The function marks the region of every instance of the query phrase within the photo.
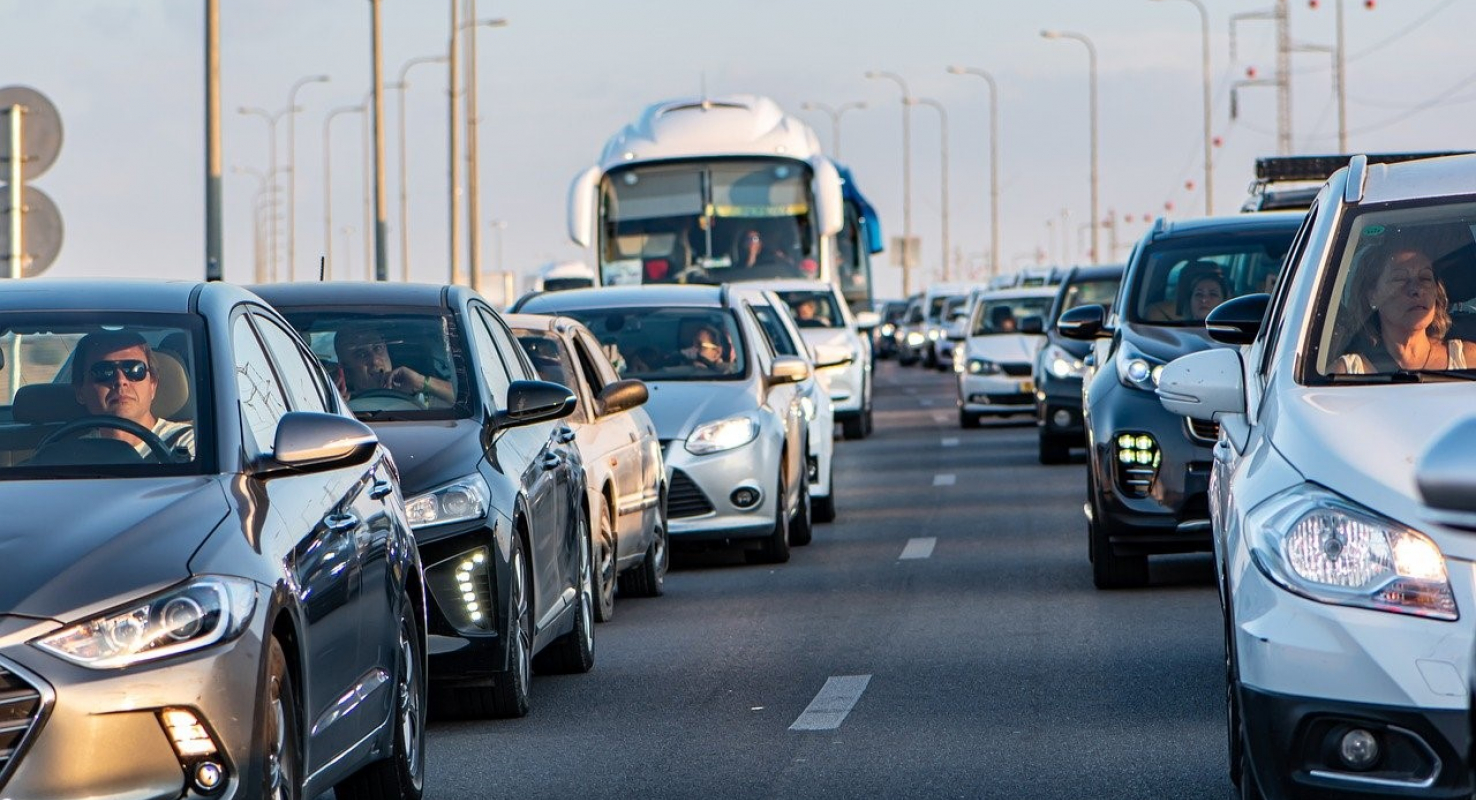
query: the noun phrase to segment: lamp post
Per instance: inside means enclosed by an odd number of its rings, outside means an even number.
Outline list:
[[[481,290],[481,245],[479,220],[480,212],[478,127],[479,123],[477,107],[477,60],[476,39],[473,34],[467,40],[466,65],[466,164],[467,215],[469,284],[473,290]],[[492,28],[505,27],[507,22],[504,18],[473,21],[467,27],[485,27]],[[476,0],[468,0],[468,22],[475,18]]]
[[[839,159],[841,151],[841,119],[845,112],[852,110],[862,110],[867,108],[867,103],[863,101],[848,102],[834,108],[825,103],[806,101],[801,103],[801,109],[806,111],[817,110],[827,114],[831,118],[833,143],[832,154],[834,158]]]
[[[985,70],[951,65],[947,70],[951,74],[977,76],[985,80],[989,87],[989,112],[990,124],[989,143],[990,179],[991,241],[990,260],[991,276],[997,276],[1000,270],[999,210],[998,195],[998,142],[997,85],[992,75]]]
[[[904,233],[901,257],[902,269],[902,289],[904,297],[910,295],[911,258],[912,252],[911,180],[910,141],[910,102],[911,94],[904,79],[894,73],[882,71],[868,71],[864,76],[869,79],[884,79],[894,81],[902,91],[903,129],[902,155],[903,175],[903,203]]]
[[[221,187],[222,145],[220,131],[220,105],[219,0],[207,0],[205,11],[204,63],[205,73],[205,262],[207,282],[223,280],[222,192]],[[12,374],[18,380],[19,370]]]
[[[1201,0],[1182,0],[1196,7],[1201,19],[1202,59],[1203,147],[1205,206],[1206,216],[1213,214],[1213,175],[1212,156],[1213,144],[1212,121],[1212,92],[1209,19],[1208,12]]]
[[[913,98],[909,105],[923,105],[933,108],[938,112],[940,121],[941,184],[941,237],[943,254],[941,279],[944,283],[950,280],[950,264],[952,256],[949,232],[949,208],[950,204],[949,185],[949,171],[948,116],[945,107],[937,100],[930,98]]]
[[[324,160],[324,241],[326,269],[324,278],[332,276],[333,250],[332,243],[333,233],[331,208],[332,204],[331,149],[330,131],[333,119],[341,114],[365,112],[364,106],[345,106],[333,110],[325,117],[323,134]]]
[[[403,65],[399,73],[398,87],[399,105],[399,147],[400,187],[399,198],[402,280],[409,282],[411,267],[409,246],[408,173],[407,134],[407,111],[406,96],[409,85],[407,78],[409,70],[418,64],[441,63],[447,62],[447,55],[412,58]]]
[[[1098,263],[1100,258],[1099,243],[1099,171],[1098,148],[1097,58],[1096,49],[1089,38],[1079,33],[1050,30],[1042,30],[1041,37],[1048,39],[1068,39],[1080,42],[1085,46],[1088,54],[1090,86],[1089,96],[1090,158],[1090,186],[1091,244],[1090,263]]]
[[[506,220],[495,219],[488,221],[488,228],[495,234],[494,245],[494,272],[500,275],[502,284],[503,298],[503,306],[510,306],[514,298],[511,295],[508,278],[510,274],[504,271],[503,246],[507,224]]]
[[[277,169],[276,128],[278,122],[293,109],[289,108],[274,114],[270,113],[262,109],[253,107],[240,107],[237,112],[243,115],[260,117],[267,122],[269,135],[269,165],[268,172],[272,185],[275,185]],[[269,227],[269,280],[275,282],[277,275],[277,222],[274,214]]]
[[[296,181],[295,158],[295,117],[297,112],[301,110],[296,101],[297,92],[307,84],[328,82],[330,78],[326,75],[318,75],[301,78],[289,90],[287,144],[288,160],[287,169],[289,177],[288,186],[287,219],[288,260],[287,269],[288,281],[295,281],[296,252],[295,245],[295,187]]]
[[[254,282],[259,283],[264,282],[264,263],[265,249],[263,245],[262,219],[260,205],[260,201],[266,194],[268,179],[267,175],[253,168],[237,166],[232,166],[231,171],[236,174],[248,175],[257,179],[257,190],[253,200],[253,220]]]

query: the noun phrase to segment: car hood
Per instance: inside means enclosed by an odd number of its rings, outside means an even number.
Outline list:
[[[230,512],[227,497],[216,478],[173,477],[165,478],[26,481],[0,481],[0,506],[9,510],[0,531],[0,613],[72,622],[117,604],[188,578],[190,558]]]
[[[838,346],[850,349],[853,339],[848,328],[801,328],[800,332],[803,339],[809,347],[822,346]]]
[[[371,427],[393,457],[400,474],[402,491],[407,499],[447,482],[476,471],[482,455],[481,442],[481,424],[476,420],[465,419],[450,421],[404,421],[371,423]]]
[[[981,358],[997,363],[1032,363],[1045,337],[1037,334],[999,333],[995,334],[970,337],[967,341],[967,357],[972,358]]]
[[[667,381],[663,382],[647,382],[650,397],[644,407],[652,420],[660,440],[686,439],[693,429],[700,424],[752,411],[758,406],[753,381],[696,382]]]
[[[1218,347],[1228,347],[1211,340],[1203,326],[1174,327],[1136,323],[1127,323],[1122,326],[1123,338],[1145,356],[1166,363],[1184,355]]]
[[[1416,484],[1415,464],[1433,440],[1452,421],[1469,413],[1471,406],[1471,384],[1463,382],[1306,388],[1289,393],[1278,415],[1272,441],[1288,462],[1309,480],[1384,515],[1431,535],[1448,555],[1476,560],[1476,536],[1455,533],[1424,521],[1430,515]]]

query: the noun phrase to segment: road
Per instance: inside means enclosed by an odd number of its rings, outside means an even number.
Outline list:
[[[837,442],[838,519],[781,567],[757,567],[725,554],[679,559],[661,599],[619,599],[614,620],[596,628],[596,666],[589,675],[535,678],[530,717],[512,721],[434,721],[428,732],[428,798],[858,798],[1223,798],[1231,795],[1226,773],[1219,617],[1208,556],[1155,559],[1148,589],[1105,593],[1093,589],[1086,554],[1082,464],[1045,468],[1036,461],[1035,429],[1022,418],[959,430],[951,375],[880,362],[876,380],[876,434],[861,442]]]

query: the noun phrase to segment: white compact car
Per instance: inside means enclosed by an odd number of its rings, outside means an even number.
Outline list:
[[[832,284],[814,281],[793,280],[789,281],[764,281],[761,288],[773,290],[787,304],[805,342],[819,364],[835,363],[835,366],[821,366],[817,371],[823,385],[828,387],[836,421],[841,422],[844,439],[860,439],[870,434],[872,427],[872,364],[871,350],[867,337],[862,335],[838,288]],[[875,312],[862,312],[875,318]]]
[[[1209,480],[1218,583],[1224,608],[1231,777],[1246,798],[1469,798],[1470,698],[1476,553],[1476,360],[1476,190],[1476,157],[1464,156],[1375,165],[1359,155],[1327,182],[1298,233],[1275,293],[1244,296],[1218,306],[1205,321],[1213,337],[1241,348],[1202,351],[1170,362],[1160,375],[1158,396],[1170,411],[1220,424]]]
[[[1035,412],[1032,372],[1036,354],[1044,342],[1043,323],[1056,293],[1055,286],[994,291],[979,295],[968,318],[957,322],[948,335],[959,342],[953,352],[954,370],[957,375],[959,419],[962,428],[977,428],[984,415],[1000,416]]]

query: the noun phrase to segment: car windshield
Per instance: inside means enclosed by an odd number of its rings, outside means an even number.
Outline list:
[[[1269,292],[1279,274],[1283,258],[1295,232],[1290,226],[1282,230],[1195,236],[1166,240],[1147,246],[1134,270],[1133,286],[1126,312],[1129,322],[1169,326],[1201,326],[1208,312],[1225,300],[1249,293]]]
[[[1066,287],[1065,294],[1059,310],[1063,312],[1079,306],[1096,304],[1104,307],[1104,313],[1109,312],[1120,285],[1120,278],[1089,280],[1073,283]]]
[[[1438,379],[1472,377],[1476,366],[1476,296],[1476,201],[1459,201],[1377,208],[1350,213],[1340,236],[1343,245],[1330,268],[1337,271],[1322,283],[1325,293],[1311,335],[1311,364],[1318,378],[1351,382],[1386,382],[1399,379],[1418,380],[1429,374]]]
[[[477,407],[462,339],[451,317],[438,313],[279,309],[309,345],[357,417],[368,422],[396,419],[431,420],[471,418]]]
[[[1025,318],[1033,316],[1042,319],[1047,314],[1053,298],[1049,297],[988,298],[977,304],[970,328],[970,336],[988,335],[1020,332],[1020,324]]]
[[[747,355],[732,315],[725,310],[693,307],[651,308],[636,307],[612,309],[561,309],[559,313],[577,319],[590,330],[611,355],[611,360],[622,377],[653,381],[690,381],[737,380],[746,376]]]
[[[202,473],[207,462],[205,450],[214,437],[207,390],[211,382],[203,358],[203,330],[198,318],[183,315],[87,313],[9,314],[0,332],[0,479],[145,477]]]
[[[845,321],[834,299],[834,295],[829,290],[805,290],[803,291],[782,291],[776,292],[790,308],[795,321],[800,328],[845,328]]]

